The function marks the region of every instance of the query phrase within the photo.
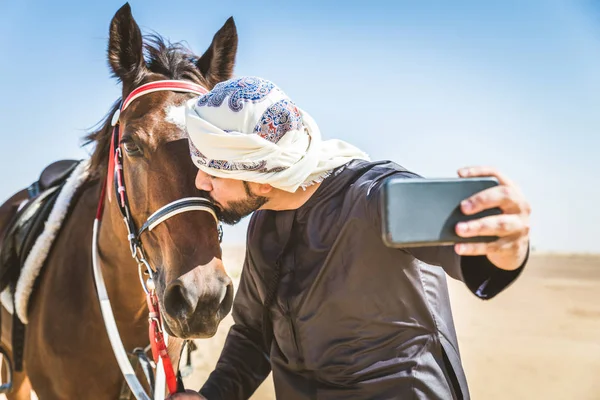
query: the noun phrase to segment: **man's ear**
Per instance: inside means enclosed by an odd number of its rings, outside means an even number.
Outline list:
[[[272,192],[273,191],[273,187],[269,184],[258,184],[257,193],[259,195],[263,196],[268,194]]]

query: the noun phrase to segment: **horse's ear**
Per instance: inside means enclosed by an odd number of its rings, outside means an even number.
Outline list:
[[[233,73],[234,64],[237,51],[238,37],[234,20],[231,16],[215,35],[211,44],[204,54],[200,58],[197,62],[197,66],[203,75],[208,81],[212,85],[231,78]]]
[[[122,81],[125,86],[139,83],[145,72],[146,68],[143,52],[143,42],[141,32],[139,27],[132,15],[129,3],[125,3],[117,12],[111,21],[108,51],[108,60],[114,74],[117,77]]]

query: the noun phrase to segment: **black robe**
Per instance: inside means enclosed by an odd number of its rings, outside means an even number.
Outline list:
[[[217,366],[200,392],[209,400],[248,399],[272,369],[277,398],[282,400],[319,399],[469,399],[466,379],[461,364],[445,274],[464,282],[469,290],[482,299],[490,299],[516,279],[523,267],[515,271],[503,271],[494,266],[484,257],[459,257],[450,246],[404,249],[387,248],[382,241],[379,201],[382,181],[389,176],[417,177],[392,162],[369,162],[355,160],[337,170],[325,180],[309,200],[296,211],[256,211],[249,223],[246,258],[233,308],[234,324],[231,328]],[[268,314],[262,312],[269,292],[273,292]]]

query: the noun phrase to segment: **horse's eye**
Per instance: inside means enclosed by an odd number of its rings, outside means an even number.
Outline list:
[[[127,154],[132,155],[138,155],[141,153],[139,148],[132,139],[126,139],[121,141],[121,143],[123,147]]]

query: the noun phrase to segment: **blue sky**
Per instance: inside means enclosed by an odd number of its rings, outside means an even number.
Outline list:
[[[184,41],[197,53],[203,52],[218,29],[230,15],[235,17],[240,41],[235,75],[258,75],[271,79],[317,119],[325,138],[342,138],[362,148],[374,159],[390,159],[427,177],[450,177],[463,165],[486,164],[496,166],[518,183],[532,204],[532,243],[538,250],[600,252],[600,188],[597,177],[600,169],[600,8],[595,1],[456,1],[452,2],[410,1],[305,1],[301,2],[217,1],[141,1],[130,1],[135,18],[145,33],[155,31],[174,41]],[[43,166],[59,158],[87,157],[87,150],[80,148],[82,135],[102,118],[121,91],[110,75],[106,60],[109,21],[123,1],[82,2],[78,1],[26,1],[0,3],[0,77],[2,85],[0,100],[0,198],[5,198],[36,178]],[[226,230],[226,242],[244,241],[245,224]]]

